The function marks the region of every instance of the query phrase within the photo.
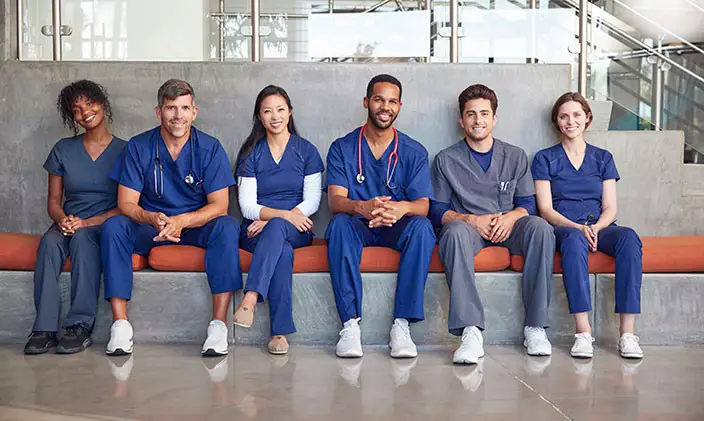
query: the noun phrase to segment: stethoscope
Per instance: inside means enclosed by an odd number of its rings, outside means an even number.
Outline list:
[[[398,139],[398,134],[394,126],[392,127],[394,138],[394,148],[388,158],[385,185],[392,190],[398,187],[391,184],[395,170],[399,160],[398,151],[399,140]],[[365,177],[363,174],[362,159],[362,139],[366,124],[362,126],[362,127],[359,133],[358,140],[358,172],[356,176],[356,180],[358,184],[363,184]]]
[[[164,191],[164,176],[163,165],[159,156],[159,141],[161,137],[158,133],[155,143],[154,176],[154,189],[158,198],[162,198]],[[189,139],[190,145],[190,159],[191,157],[189,174],[184,177],[184,182],[192,188],[200,186],[203,182],[203,180],[196,177],[194,169],[195,161],[195,145],[197,141],[197,131],[193,128],[191,128],[191,135]]]

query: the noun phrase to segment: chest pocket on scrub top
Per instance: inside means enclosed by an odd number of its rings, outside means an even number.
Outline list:
[[[501,181],[497,182],[498,197],[498,201],[499,207],[501,211],[507,211],[513,209],[514,196],[516,188],[517,180],[513,179],[515,180]]]

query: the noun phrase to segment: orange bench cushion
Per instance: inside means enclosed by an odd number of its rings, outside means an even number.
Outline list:
[[[645,237],[641,238],[643,245],[643,273],[695,273],[704,272],[704,236],[676,236],[674,237]],[[588,265],[590,273],[615,273],[615,259],[601,252],[589,253],[589,260]],[[522,256],[512,255],[510,269],[522,272],[524,260]],[[556,252],[553,273],[562,273],[561,260],[560,254]]]
[[[191,246],[169,245],[154,248],[149,255],[149,265],[156,270],[169,271],[184,271],[201,272],[205,270],[204,259],[206,250]],[[311,246],[299,248],[294,251],[294,273],[329,272],[327,249],[328,247],[315,240]],[[385,247],[365,247],[363,252],[360,270],[364,272],[397,272],[400,259],[400,252]],[[507,249],[500,247],[489,247],[482,250],[475,258],[475,265],[476,271],[494,271],[506,269],[509,265],[509,254]],[[430,272],[443,273],[444,269],[436,247],[431,261]],[[252,254],[240,249],[240,264],[243,272],[248,272],[251,262]]]
[[[41,239],[41,235],[7,233],[0,233],[0,270],[12,270],[33,271],[35,267],[37,250]],[[145,269],[148,265],[146,257],[134,254],[132,257],[133,270],[140,270]],[[70,259],[68,259],[62,271],[71,271]]]

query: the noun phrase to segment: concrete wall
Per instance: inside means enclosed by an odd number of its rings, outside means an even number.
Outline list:
[[[533,152],[551,143],[555,136],[548,120],[552,101],[569,88],[569,67],[562,65],[419,65],[399,64],[377,65],[290,63],[244,64],[228,63],[50,63],[6,62],[0,67],[0,172],[7,181],[0,184],[0,203],[4,210],[0,231],[41,233],[47,228],[49,220],[46,214],[46,175],[42,165],[51,147],[59,138],[71,134],[61,126],[55,106],[56,97],[63,86],[80,78],[91,78],[105,85],[110,93],[114,112],[113,134],[126,138],[159,124],[153,112],[157,88],[169,77],[184,77],[194,85],[200,110],[197,125],[220,139],[232,161],[250,128],[254,99],[259,90],[269,83],[279,84],[287,89],[292,98],[296,123],[302,135],[317,145],[324,158],[333,140],[363,123],[366,115],[362,104],[367,82],[375,74],[386,72],[396,75],[404,84],[403,107],[398,120],[398,127],[424,144],[432,155],[462,138],[458,124],[457,96],[469,84],[480,82],[495,88],[499,97],[497,136]],[[325,205],[316,217],[316,233],[322,234],[330,214]]]
[[[0,0],[0,62],[6,60],[11,59],[16,57],[16,20],[15,16],[16,2],[12,0]]]
[[[480,82],[496,89],[499,97],[498,123],[495,136],[523,147],[531,157],[539,149],[553,144],[556,137],[548,119],[552,101],[569,88],[569,67],[560,65],[430,65],[390,64],[366,65],[294,63],[33,63],[9,61],[0,65],[0,174],[0,203],[4,211],[0,231],[41,233],[49,226],[49,219],[46,213],[46,173],[41,167],[51,147],[59,138],[70,134],[61,124],[55,108],[55,99],[62,86],[80,78],[91,78],[105,85],[110,93],[115,114],[112,132],[126,139],[158,124],[153,111],[156,89],[169,77],[184,77],[194,85],[200,110],[197,126],[221,139],[232,161],[251,126],[251,116],[255,94],[268,83],[278,84],[287,89],[292,97],[296,122],[302,135],[315,143],[324,158],[332,141],[362,123],[365,117],[362,100],[369,77],[385,71],[397,75],[404,84],[403,106],[397,126],[424,144],[432,157],[440,150],[459,140],[462,136],[457,121],[457,94],[469,84]],[[683,137],[681,132],[607,132],[589,130],[588,141],[612,151],[622,178],[619,184],[619,223],[633,227],[642,235],[698,234],[704,229],[704,196],[693,195],[701,185],[694,181],[698,174],[682,176],[695,172],[682,166]],[[314,217],[316,234],[322,235],[329,218],[325,195],[320,212]],[[232,197],[231,212],[237,214],[236,200]],[[685,179],[688,186],[688,196],[682,196]]]

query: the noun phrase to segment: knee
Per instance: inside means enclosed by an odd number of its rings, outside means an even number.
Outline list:
[[[561,238],[560,245],[560,249],[562,252],[567,251],[588,251],[588,244],[586,238],[582,232],[578,229],[574,228],[568,228],[566,232],[562,233]]]
[[[98,232],[96,230],[85,228],[77,231],[73,236],[70,242],[70,250],[80,250],[86,248],[97,248],[100,243]]]
[[[463,221],[456,220],[448,223],[443,228],[440,235],[440,242],[464,242],[471,243],[472,238],[472,234],[473,228]]]
[[[212,232],[218,235],[231,236],[229,237],[238,238],[239,236],[239,224],[235,220],[235,219],[228,215],[220,216],[212,220],[213,225]]]
[[[527,216],[524,218],[528,218],[526,225],[527,230],[528,230],[534,235],[550,236],[554,236],[554,230],[552,226],[544,219],[540,217],[534,216]]]
[[[622,247],[635,250],[636,249],[642,249],[642,243],[638,235],[632,228],[628,227],[622,227],[620,231],[618,236],[617,243]]]
[[[106,237],[111,237],[122,234],[126,232],[130,222],[129,218],[123,215],[118,215],[112,217],[108,219],[102,224],[101,229],[101,236]]]
[[[352,227],[352,216],[348,214],[343,214],[341,213],[334,216],[330,222],[326,231],[326,239],[333,238],[349,231]]]
[[[60,233],[58,231],[50,230],[43,235],[40,241],[37,252],[39,254],[54,250],[59,250],[64,240],[64,236]]]
[[[291,223],[282,218],[277,217],[270,219],[264,228],[263,233],[271,233],[275,232],[284,234]]]
[[[435,237],[435,233],[432,224],[428,218],[423,216],[412,216],[408,218],[410,218],[409,227],[416,232],[421,233],[425,235],[429,234]]]

